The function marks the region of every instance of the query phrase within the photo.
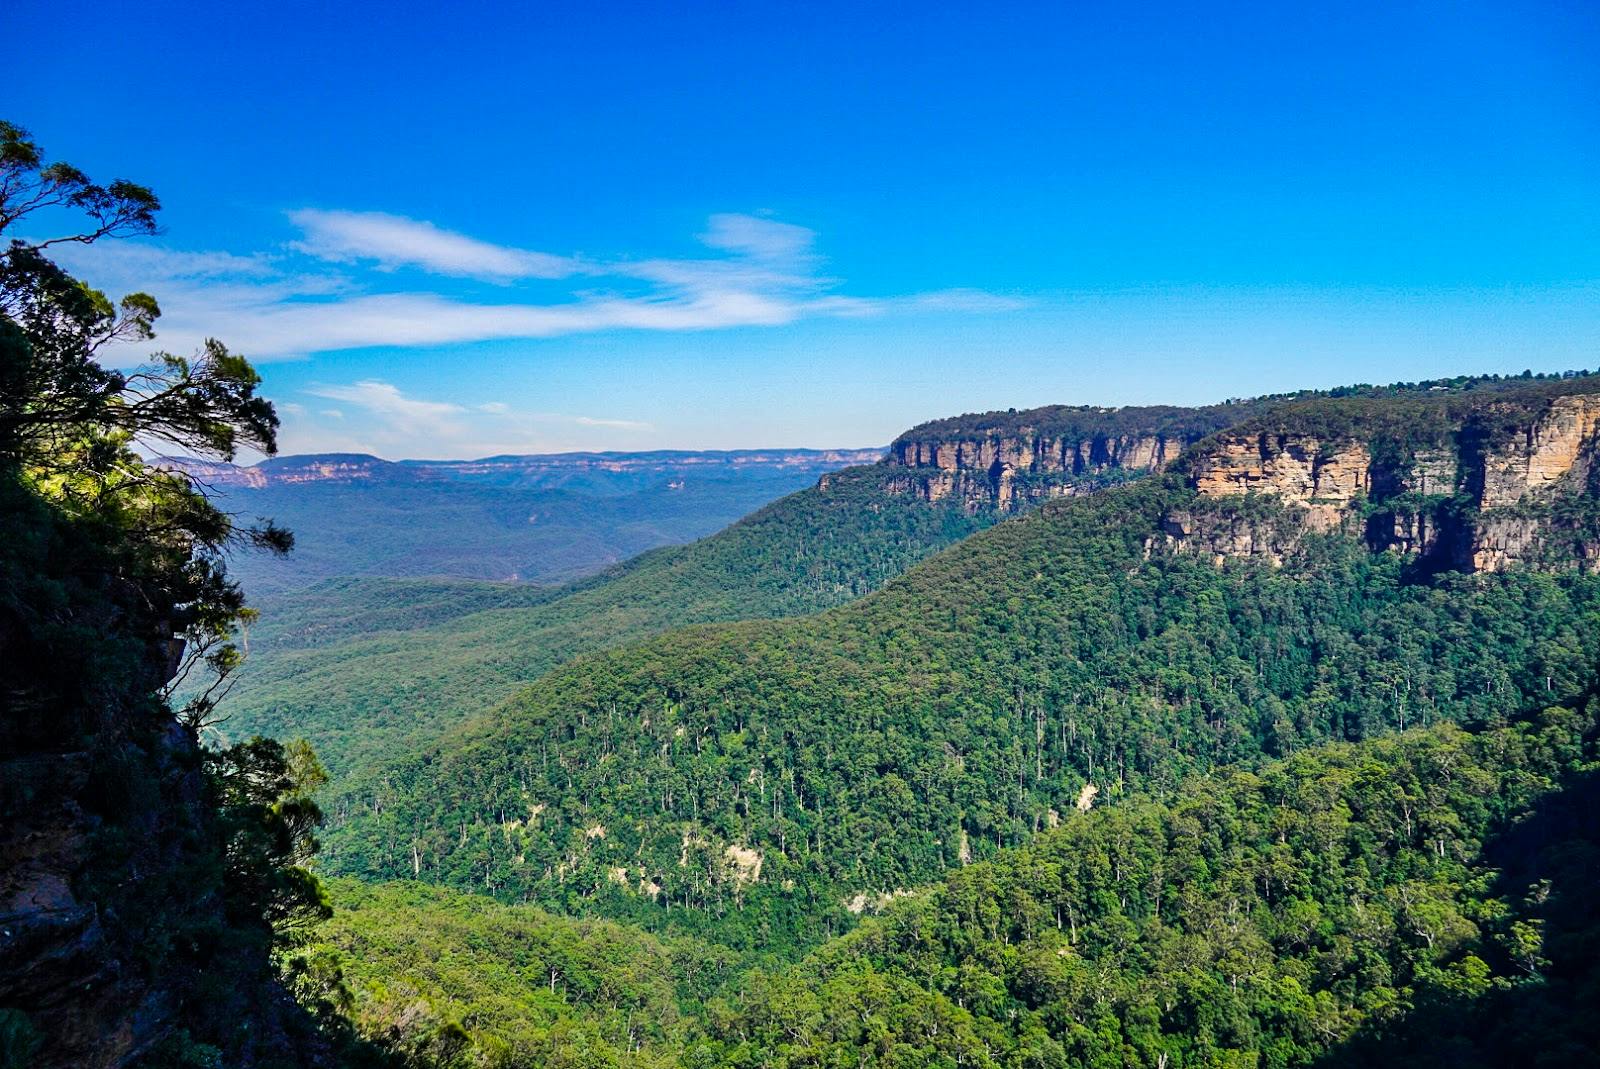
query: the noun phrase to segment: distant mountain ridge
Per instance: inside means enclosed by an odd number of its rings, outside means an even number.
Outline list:
[[[580,579],[649,550],[701,538],[834,470],[878,461],[883,449],[753,449],[720,451],[599,452],[494,456],[470,460],[388,460],[360,452],[276,456],[248,466],[167,458],[162,464],[189,473],[234,513],[271,518],[296,534],[296,550],[287,560],[240,554],[230,569],[252,595],[262,597],[339,577],[441,578],[557,584]]]
[[[162,465],[190,473],[213,487],[260,489],[270,486],[320,482],[405,481],[436,479],[521,479],[587,471],[642,474],[751,467],[817,470],[872,463],[884,455],[883,447],[853,449],[782,449],[614,451],[500,455],[469,460],[389,460],[365,453],[328,453],[275,456],[247,466],[173,457],[159,458]]]

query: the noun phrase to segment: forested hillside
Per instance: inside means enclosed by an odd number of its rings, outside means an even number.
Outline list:
[[[726,991],[747,965],[726,949],[688,938],[659,938],[636,927],[598,919],[578,919],[417,883],[375,885],[336,879],[329,886],[335,913],[306,955],[308,977],[340,975],[349,994],[349,1017],[360,1031],[423,1066],[460,1064],[502,1066],[676,1066],[711,998]]]
[[[349,621],[349,639],[322,643],[322,627],[290,597],[265,602],[261,626],[266,635],[240,673],[240,685],[230,698],[228,733],[242,737],[251,733],[303,735],[312,741],[336,774],[350,775],[425,743],[449,725],[493,707],[551,667],[582,653],[691,623],[806,613],[851,600],[877,587],[937,549],[993,522],[994,517],[882,498],[882,469],[867,466],[831,475],[826,486],[803,491],[768,506],[717,535],[687,546],[658,549],[594,578],[554,593],[472,586],[354,584],[315,588],[305,596],[336,606],[335,618]],[[463,603],[493,607],[458,615]],[[304,628],[275,620],[306,620]]]
[[[803,614],[839,605],[870,592],[918,561],[1020,507],[1017,500],[953,494],[931,501],[904,494],[909,446],[933,455],[939,442],[969,443],[971,457],[998,456],[1004,442],[1074,442],[1083,463],[1030,472],[1025,484],[1048,496],[1080,494],[1143,475],[1164,463],[1162,452],[1117,452],[1116,440],[1185,440],[1310,399],[1347,404],[1372,402],[1391,412],[1401,405],[1469,404],[1531,388],[1575,389],[1570,375],[1537,381],[1467,378],[1291,394],[1199,408],[1086,409],[1061,407],[970,416],[922,425],[899,438],[887,463],[839,471],[696,544],[655,551],[575,585],[545,592],[458,583],[329,582],[311,590],[260,599],[261,618],[251,634],[251,654],[230,701],[230,733],[300,734],[312,739],[340,779],[427,741],[445,727],[492,708],[522,686],[577,654],[631,642],[678,625]],[[983,468],[981,485],[991,488],[1010,476]]]
[[[436,578],[414,579],[347,577],[326,580],[300,590],[252,600],[260,615],[252,622],[247,635],[253,665],[268,663],[282,651],[326,647],[377,633],[412,630],[445,624],[458,618],[497,609],[533,608],[564,594],[563,588],[518,583]]]
[[[685,1064],[767,1066],[948,1064],[982,1066],[1418,1065],[1479,1066],[1577,1064],[1600,1057],[1593,941],[1600,936],[1600,848],[1595,817],[1595,706],[1586,713],[1555,707],[1515,725],[1470,734],[1448,725],[1357,745],[1323,746],[1259,769],[1191,779],[1164,801],[1140,800],[1077,816],[1025,847],[962,870],[773,978],[747,979],[728,1010],[711,1014],[712,1039],[695,1045]]]
[[[1166,477],[1051,506],[968,539],[861,602],[806,619],[685,629],[554,672],[495,716],[478,721],[347,798],[329,838],[342,871],[425,878],[711,933],[741,946],[819,935],[877,899],[1024,840],[1076,808],[1171,786],[1196,771],[1447,719],[1475,723],[1573,697],[1592,680],[1600,650],[1600,578],[1575,572],[1406,581],[1403,556],[1375,553],[1340,533],[1305,538],[1282,568],[1246,559],[1223,567],[1160,543],[1163,515],[1196,499],[1183,479]],[[1253,514],[1286,508],[1254,497],[1238,503]]]
[[[349,979],[359,1029],[422,1064],[445,1053],[482,1066],[566,1065],[579,1047],[590,1066],[1036,1065],[1040,1066],[1355,1065],[1487,1066],[1586,1062],[1600,1054],[1600,1034],[1590,1012],[1600,979],[1589,951],[1600,930],[1596,701],[1579,708],[1554,707],[1471,731],[1447,723],[1356,744],[1324,744],[1260,766],[1189,778],[1176,788],[1064,815],[1061,826],[919,889],[788,969],[689,938],[658,939],[627,925],[572,918],[416,884],[333,883],[336,919],[323,926],[312,958]]]

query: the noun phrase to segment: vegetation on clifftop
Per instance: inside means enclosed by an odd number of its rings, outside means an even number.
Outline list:
[[[1195,439],[1249,422],[1259,422],[1262,429],[1288,427],[1311,432],[1309,420],[1324,412],[1404,412],[1405,406],[1392,403],[1406,397],[1430,403],[1429,411],[1440,403],[1476,405],[1508,390],[1529,397],[1528,383],[1539,383],[1553,391],[1571,392],[1575,379],[1600,377],[1583,370],[1540,374],[1529,371],[1520,376],[1464,376],[1381,385],[1357,384],[1324,390],[1306,390],[1236,399],[1204,407],[1148,406],[1107,407],[1055,405],[1032,409],[972,413],[929,421],[909,429],[896,439],[896,444],[907,441],[955,441],[991,438],[1023,438],[1036,436],[1074,441],[1129,435]],[[1354,400],[1377,402],[1369,406],[1321,405],[1317,402]]]

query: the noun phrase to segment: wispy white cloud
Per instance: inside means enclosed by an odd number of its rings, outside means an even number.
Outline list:
[[[309,388],[305,391],[314,396],[347,403],[379,418],[389,430],[413,438],[424,435],[451,435],[459,433],[464,427],[457,419],[467,411],[464,407],[452,403],[422,400],[405,396],[394,384],[370,379],[347,385],[319,386]]]
[[[996,294],[974,289],[957,288],[912,295],[898,300],[900,307],[923,310],[978,314],[1016,311],[1027,307],[1029,302],[1025,299],[1016,296]]]
[[[52,257],[70,270],[76,271],[89,267],[120,280],[142,276],[163,280],[258,280],[275,277],[278,272],[270,257],[262,254],[242,255],[217,251],[188,251],[123,241],[98,243],[94,245],[65,244],[52,249]]]
[[[699,238],[708,247],[762,262],[795,265],[806,263],[814,259],[815,232],[804,227],[767,218],[733,213],[721,213],[711,216],[707,230]]]
[[[578,425],[592,427],[600,427],[636,431],[648,431],[653,429],[653,425],[649,422],[620,419],[614,419],[583,416],[577,416],[572,421]]]
[[[290,213],[304,237],[278,253],[250,255],[182,251],[129,243],[62,250],[69,268],[115,294],[141,289],[154,293],[164,309],[158,344],[175,352],[189,351],[213,335],[256,361],[301,357],[320,352],[369,347],[420,347],[613,331],[688,331],[783,326],[804,319],[926,312],[989,314],[1018,308],[1016,299],[966,289],[876,298],[842,293],[840,281],[822,274],[814,231],[757,215],[713,215],[700,239],[710,252],[699,258],[621,260],[591,263],[493,244],[410,219],[379,213],[305,209]],[[403,265],[440,275],[511,284],[528,279],[569,278],[569,293],[552,298],[487,301],[466,295],[458,284],[388,290],[388,272]]]
[[[558,279],[574,274],[580,267],[575,259],[494,244],[441,228],[428,222],[380,212],[330,211],[307,208],[288,212],[288,219],[303,230],[304,236],[292,248],[328,262],[357,264],[369,262],[386,271],[413,266],[440,275],[505,282],[527,278]]]
[[[392,457],[466,457],[549,451],[553,448],[570,448],[592,437],[594,445],[604,445],[606,433],[651,434],[655,427],[646,421],[586,415],[520,411],[501,401],[465,404],[416,397],[381,379],[365,379],[351,383],[315,385],[304,390],[304,395],[341,401],[342,408],[313,411],[295,401],[277,406],[285,421],[279,440],[294,452],[373,452]],[[572,428],[583,428],[575,444]]]

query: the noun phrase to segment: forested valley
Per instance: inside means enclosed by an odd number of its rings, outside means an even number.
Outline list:
[[[1595,946],[1600,937],[1600,376],[1578,371],[1353,386],[1179,408],[1054,408],[969,414],[909,429],[878,463],[832,471],[706,539],[659,549],[563,586],[492,583],[467,575],[343,574],[253,603],[227,568],[245,550],[293,558],[293,532],[228,512],[191,468],[158,460],[175,448],[217,466],[276,449],[279,420],[253,365],[219,341],[124,372],[100,359],[107,344],[155,339],[161,308],[149,294],[109,298],[55,263],[52,248],[154,233],[159,204],[151,190],[50,162],[24,129],[0,127],[0,608],[0,1069],[73,1066],[418,1069],[545,1067],[1176,1067],[1582,1064],[1600,1057]],[[58,239],[22,237],[61,217],[77,222]]]

